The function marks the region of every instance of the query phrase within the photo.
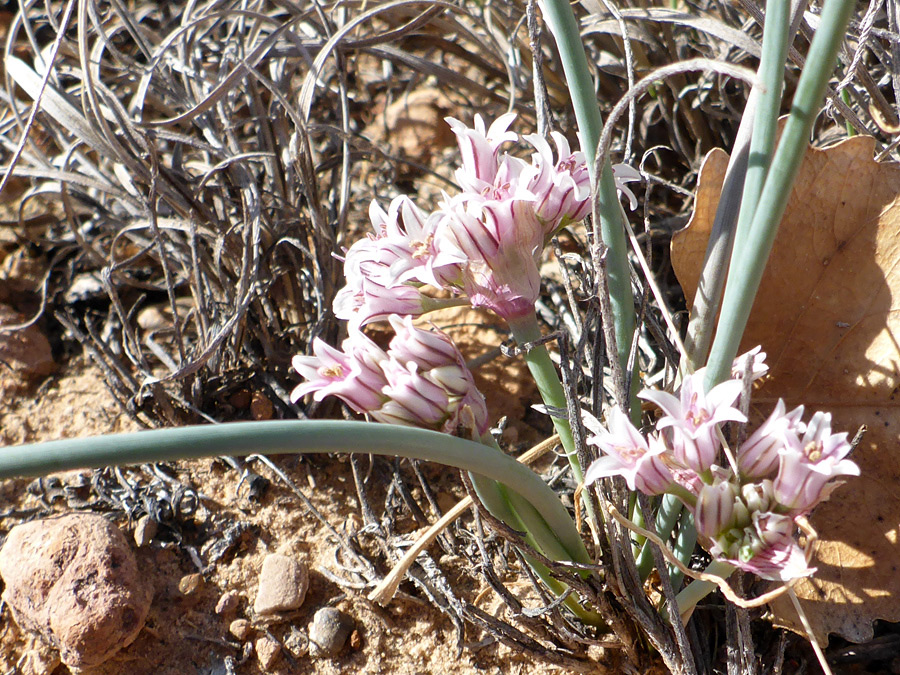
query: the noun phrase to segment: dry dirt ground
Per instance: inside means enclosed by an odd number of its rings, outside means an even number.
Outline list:
[[[261,464],[253,467],[272,482],[256,496],[238,472],[217,459],[175,465],[171,475],[200,496],[200,504],[193,515],[180,518],[172,530],[163,526],[150,544],[135,548],[140,569],[155,593],[149,619],[135,642],[113,659],[101,673],[157,674],[230,673],[532,673],[537,664],[488,639],[470,626],[462,637],[462,651],[454,624],[407,581],[392,604],[383,608],[365,599],[366,589],[345,587],[336,581],[349,578],[333,532],[313,516],[296,495]],[[4,445],[133,430],[134,424],[105,389],[100,369],[77,357],[46,378],[5,396],[0,407],[0,439]],[[348,459],[321,457],[301,460],[283,456],[275,460],[308,497],[321,516],[344,536],[356,534],[363,525]],[[14,525],[32,517],[80,508],[100,509],[88,488],[90,472],[59,475],[49,489],[41,490],[27,479],[0,483],[0,530],[4,534]],[[305,631],[316,609],[330,604],[353,617],[357,629],[337,658],[294,657],[285,651],[273,667],[262,669],[253,647],[255,640],[268,634],[283,642],[295,630]],[[259,568],[266,553],[278,550],[308,562],[311,582],[306,601],[299,611],[263,621],[252,613]],[[6,606],[0,614],[0,673],[69,673],[51,648],[19,630]],[[462,496],[458,475],[433,466],[424,468],[444,510]],[[502,611],[495,597],[462,576],[449,582],[488,612]],[[221,541],[227,531],[240,532],[221,559],[200,572],[192,560],[191,549],[210,559],[209,546]],[[249,618],[255,630],[242,642],[229,633],[229,624],[236,618]],[[219,615],[214,610],[220,597],[229,590],[241,598],[235,611]],[[366,459],[362,465],[371,471],[370,482],[390,481],[389,465],[382,460],[371,467]],[[131,537],[136,526],[120,510],[107,515]],[[145,484],[149,475],[137,469],[122,472],[131,484]],[[467,562],[451,560],[444,554],[441,563],[457,570]],[[47,504],[50,498],[68,485],[66,494]],[[541,672],[560,672],[554,667],[541,664]],[[410,532],[416,532],[416,523],[407,523]]]

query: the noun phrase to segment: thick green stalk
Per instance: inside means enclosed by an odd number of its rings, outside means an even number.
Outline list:
[[[567,400],[555,366],[543,344],[533,346],[522,354],[534,379],[544,403],[551,407],[567,411]],[[583,483],[584,471],[578,459],[573,436],[568,418],[552,415],[551,419],[573,472],[576,483]],[[537,342],[542,336],[536,316],[533,311],[530,315],[507,321],[518,345],[524,349],[526,345]]]
[[[662,496],[655,520],[655,532],[666,542],[683,512],[683,504],[678,498],[670,494],[666,494]],[[636,560],[636,566],[643,582],[648,578],[654,567],[655,563],[652,552],[652,542],[645,541]],[[669,570],[671,575],[674,570]]]
[[[856,3],[849,0],[828,0],[824,6],[819,27],[812,42],[804,69],[798,83],[791,111],[770,167],[750,229],[745,240],[734,248],[719,323],[707,366],[706,385],[707,390],[728,377],[744,331],[780,221],[784,213],[794,180],[806,151],[810,132],[823,98],[825,88],[834,68],[839,47],[845,36],[846,27]]]
[[[0,448],[0,478],[39,475],[74,469],[177,460],[226,455],[241,456],[252,454],[361,452],[373,454],[414,458],[456,467],[500,482],[526,499],[542,517],[568,555],[567,560],[590,563],[590,557],[572,520],[554,492],[532,471],[509,456],[474,442],[437,432],[413,428],[364,422],[292,420],[182,427],[48,442],[29,445]]]
[[[556,42],[568,87],[579,130],[580,145],[585,155],[593,186],[599,202],[599,231],[604,244],[608,247],[607,262],[608,281],[616,334],[619,360],[622,370],[626,371],[635,322],[634,304],[627,253],[627,244],[619,199],[609,159],[604,160],[599,177],[595,167],[597,148],[602,128],[602,118],[596,96],[596,92],[576,19],[568,0],[541,0],[540,5],[546,22]]]
[[[763,87],[759,97],[755,116],[748,163],[736,233],[736,250],[740,250],[747,239],[770,166],[775,146],[778,117],[781,103],[790,24],[789,0],[771,0],[766,7],[762,52],[758,74]]]
[[[757,74],[758,84],[754,86],[747,100],[732,151],[704,260],[703,270],[697,287],[685,340],[688,361],[680,363],[681,376],[698,369],[706,363],[720,306],[729,260],[732,254],[739,215],[746,209],[751,217],[771,161],[781,100],[786,50],[795,32],[779,14],[788,5],[786,0],[773,1],[767,9],[762,56]],[[781,32],[782,23],[788,27],[787,35]],[[748,179],[748,166],[752,161],[753,168]],[[746,198],[741,198],[746,189]]]

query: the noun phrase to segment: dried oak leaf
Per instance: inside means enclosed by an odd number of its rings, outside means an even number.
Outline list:
[[[818,642],[825,645],[830,632],[859,643],[873,638],[873,620],[900,621],[900,548],[897,531],[900,524],[900,223],[900,164],[874,162],[874,139],[856,136],[826,150],[808,149],[779,230],[742,343],[742,351],[760,343],[768,355],[771,375],[754,396],[754,407],[770,408],[780,396],[790,407],[803,403],[809,411],[826,410],[834,414],[833,429],[849,431],[851,438],[862,424],[869,429],[851,457],[861,466],[861,477],[851,479],[814,512],[811,520],[820,537],[814,578],[800,582],[796,589]],[[714,150],[701,171],[695,215],[686,229],[676,234],[672,244],[672,264],[690,302],[695,290],[728,156]],[[772,606],[778,624],[801,630],[789,600],[783,598]]]

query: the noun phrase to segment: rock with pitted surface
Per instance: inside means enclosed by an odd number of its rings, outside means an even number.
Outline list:
[[[88,668],[100,665],[133,641],[143,626],[149,611],[152,593],[138,572],[136,560],[126,538],[118,528],[101,516],[87,513],[79,513],[34,521],[16,526],[10,531],[0,552],[0,574],[6,586],[2,598],[10,607],[16,621],[21,628],[37,633],[59,649],[61,661],[71,668]]]

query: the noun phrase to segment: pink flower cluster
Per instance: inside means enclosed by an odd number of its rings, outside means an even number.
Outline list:
[[[572,151],[563,135],[554,132],[555,153],[545,139],[533,134],[524,138],[535,150],[529,161],[500,152],[504,144],[518,141],[518,135],[508,129],[516,116],[509,112],[488,126],[476,115],[474,129],[453,118],[447,119],[457,138],[463,164],[454,174],[462,192],[452,197],[445,194],[436,211],[427,214],[404,195],[393,200],[386,212],[374,202],[369,213],[374,232],[351,246],[345,253],[344,270],[347,283],[334,302],[335,315],[358,325],[384,319],[393,314],[417,316],[443,305],[464,303],[489,308],[507,320],[531,312],[540,290],[539,258],[545,244],[560,228],[584,218],[590,210],[590,181],[583,153]],[[640,179],[640,174],[624,164],[614,168],[618,188],[628,195],[633,208],[636,199],[624,183]]]
[[[610,410],[607,429],[590,415],[585,415],[586,425],[594,435],[587,440],[605,453],[585,472],[587,485],[603,477],[622,476],[630,488],[651,495],[671,493],[679,497],[694,515],[697,531],[713,556],[767,579],[787,580],[812,574],[807,554],[795,537],[798,519],[808,514],[841,483],[831,480],[840,476],[859,475],[859,467],[845,456],[852,450],[845,433],[832,434],[830,413],[816,412],[807,424],[802,421],[803,406],[789,412],[781,399],[768,419],[742,443],[735,453],[737,472],[721,466],[723,451],[721,425],[728,422],[745,424],[747,419],[735,406],[743,388],[741,377],[746,369],[739,359],[735,366],[734,378],[705,392],[703,369],[685,379],[678,397],[664,392],[644,390],[639,396],[657,405],[665,413],[657,423],[657,431],[645,438],[618,407]],[[748,355],[755,360],[750,369],[752,379],[764,375],[763,354],[756,351]]]
[[[477,389],[462,356],[451,339],[439,330],[430,331],[414,326],[411,317],[390,316],[390,322],[396,333],[385,352],[357,327],[351,325],[341,352],[319,339],[313,340],[313,356],[295,356],[292,365],[306,381],[294,389],[291,398],[295,401],[312,392],[316,401],[331,395],[338,396],[357,412],[368,415],[378,422],[420,427],[478,439],[488,431],[489,423],[485,400]]]

